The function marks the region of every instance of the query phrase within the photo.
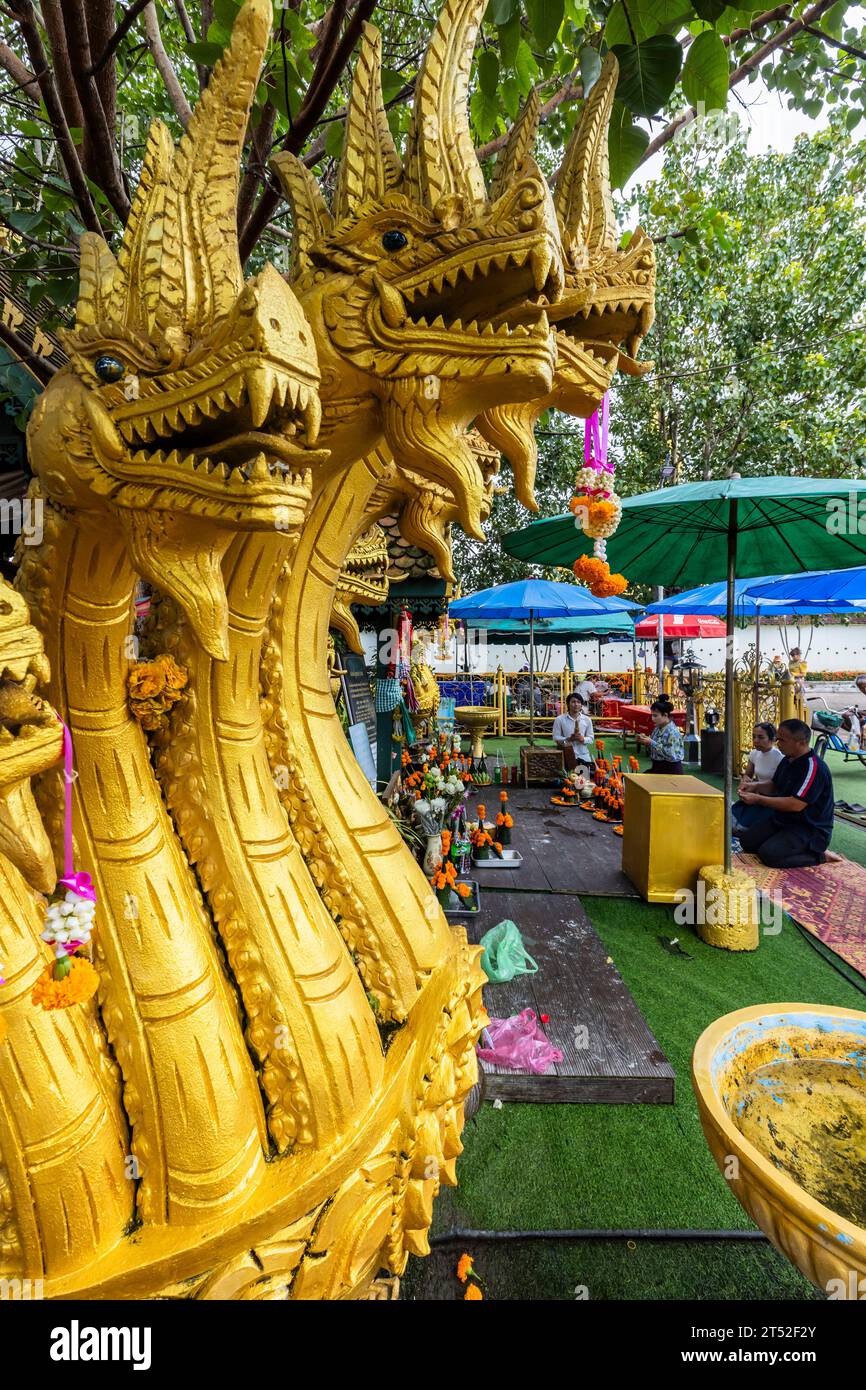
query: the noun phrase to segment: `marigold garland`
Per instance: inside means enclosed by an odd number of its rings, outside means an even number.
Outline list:
[[[65,1008],[87,1001],[93,997],[98,989],[99,977],[92,964],[85,957],[77,956],[69,959],[69,970],[59,978],[55,978],[55,971],[63,969],[64,963],[59,961],[49,965],[36,981],[31,994],[31,1002],[47,1011]]]

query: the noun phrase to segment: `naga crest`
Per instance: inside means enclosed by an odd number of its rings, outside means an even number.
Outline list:
[[[412,120],[402,164],[391,137],[380,87],[381,38],[374,26],[366,25],[356,66],[333,207],[329,210],[312,174],[292,154],[280,154],[274,162],[294,214],[293,282],[315,331],[322,374],[323,438],[335,460],[374,447],[383,437],[399,465],[413,468],[454,492],[466,530],[478,535],[483,481],[464,436],[466,426],[481,410],[549,393],[555,354],[545,306],[558,301],[562,285],[562,261],[556,217],[545,181],[529,156],[507,188],[490,196],[471,140],[467,111],[469,67],[485,0],[447,0],[419,71]]]
[[[48,666],[39,632],[31,625],[25,601],[5,580],[0,579],[0,854],[14,864],[31,886],[42,892],[51,892],[56,878],[51,846],[30,788],[30,778],[56,763],[62,748],[62,727],[51,707],[36,694],[36,686],[47,682]]]
[[[225,656],[225,594],[218,566],[234,529],[299,526],[311,494],[309,467],[326,456],[312,452],[319,428],[318,369],[315,343],[293,292],[272,265],[244,283],[237,241],[236,210],[241,151],[272,20],[271,0],[247,0],[235,23],[231,41],[177,148],[161,121],[150,129],[139,182],[118,255],[95,233],[82,236],[80,293],[74,329],[63,335],[70,364],[46,387],[28,430],[32,464],[48,499],[70,509],[113,513],[124,529],[133,561],[146,578],[178,599],[210,654]]]
[[[624,250],[619,248],[610,184],[608,157],[608,129],[618,77],[617,57],[609,53],[566,149],[554,194],[564,255],[565,285],[563,296],[546,310],[557,337],[557,363],[552,393],[532,402],[503,405],[485,413],[478,426],[512,463],[517,495],[523,504],[536,511],[533,487],[536,462],[535,422],[551,406],[582,418],[591,415],[608,389],[617,368],[630,375],[641,375],[653,365],[634,360],[654,317],[655,261],[653,241],[638,227]],[[533,92],[497,165],[494,186],[508,184],[519,176],[533,142],[538,120],[538,97]]]
[[[388,573],[389,557],[387,539],[381,527],[374,523],[356,540],[345,561],[339,577],[329,624],[342,634],[351,650],[361,654],[362,649],[358,625],[351,611],[352,605],[367,605],[375,607],[385,602],[389,591]]]

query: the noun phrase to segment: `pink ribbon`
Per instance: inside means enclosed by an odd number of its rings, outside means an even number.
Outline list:
[[[599,471],[614,471],[607,461],[608,427],[608,393],[604,394],[601,407],[601,421],[598,409],[585,423],[585,464]]]
[[[58,886],[72,890],[79,896],[95,903],[97,898],[89,873],[76,871],[74,867],[73,834],[72,787],[74,779],[74,759],[71,733],[64,721],[58,717],[63,729],[65,803],[64,808],[64,875],[59,881]]]

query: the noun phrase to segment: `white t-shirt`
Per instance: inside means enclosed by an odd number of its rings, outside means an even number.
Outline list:
[[[592,762],[592,757],[590,746],[594,738],[594,733],[591,719],[585,714],[579,714],[576,720],[566,713],[562,713],[554,721],[552,735],[554,742],[560,743],[570,741],[576,731],[586,739],[586,744],[575,743],[573,745],[577,761]]]
[[[580,695],[587,705],[590,699],[596,693],[596,687],[594,683],[588,680],[584,680],[577,685],[576,689],[576,693]]]
[[[753,747],[747,760],[753,765],[755,781],[771,781],[776,768],[784,756],[778,748],[774,746],[768,750],[759,750]]]

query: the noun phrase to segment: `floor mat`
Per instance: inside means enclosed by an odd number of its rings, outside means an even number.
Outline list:
[[[734,856],[738,865],[752,876],[761,890],[769,894],[779,895],[785,912],[866,978],[866,868],[845,859],[837,863],[785,870],[768,868],[753,855],[741,853]]]

